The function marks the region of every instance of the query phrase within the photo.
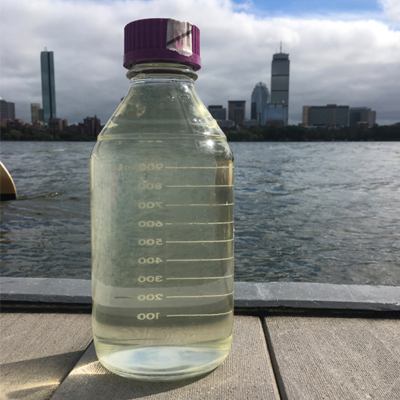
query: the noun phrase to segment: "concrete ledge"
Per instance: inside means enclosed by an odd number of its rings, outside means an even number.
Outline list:
[[[306,309],[354,310],[367,311],[400,311],[400,287],[390,286],[348,285],[342,285],[318,283],[283,282],[265,283],[259,283],[235,282],[235,308],[283,308]]]
[[[289,309],[322,310],[396,311],[400,311],[400,287],[389,286],[343,285],[312,283],[278,282],[258,283],[254,282],[235,282],[235,310],[285,310]],[[91,305],[91,281],[78,279],[24,278],[0,277],[0,300],[5,303],[16,302],[43,305],[47,304],[76,305]]]
[[[21,302],[50,303],[73,304],[91,304],[92,300],[91,295],[91,280],[73,279],[34,278],[22,278],[0,277],[0,301]]]

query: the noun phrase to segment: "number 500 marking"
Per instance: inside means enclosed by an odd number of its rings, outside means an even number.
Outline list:
[[[139,245],[142,246],[146,245],[151,246],[155,244],[161,246],[163,244],[162,239],[139,239],[138,242]]]

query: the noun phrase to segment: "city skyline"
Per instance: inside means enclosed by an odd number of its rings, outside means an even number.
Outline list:
[[[73,124],[81,121],[88,115],[97,115],[104,123],[108,120],[129,88],[122,62],[124,25],[136,19],[155,17],[171,17],[190,21],[200,27],[202,66],[196,88],[205,105],[220,104],[226,105],[229,100],[244,99],[250,106],[252,89],[260,81],[270,85],[272,55],[278,52],[282,41],[283,52],[291,55],[289,125],[302,122],[302,105],[350,104],[356,106],[367,106],[377,111],[377,124],[392,124],[400,121],[400,82],[398,68],[400,61],[400,11],[396,3],[389,0],[366,1],[352,0],[332,3],[305,1],[300,5],[293,1],[278,6],[275,2],[215,0],[166,0],[162,2],[143,0],[123,2],[107,0],[57,1],[43,0],[34,7],[26,0],[18,1],[4,0],[2,4],[1,31],[6,40],[2,40],[2,87],[0,96],[16,104],[16,117],[30,122],[30,103],[41,103],[40,67],[37,54],[46,46],[54,52],[57,59],[55,82],[57,89],[57,115]],[[251,106],[246,108],[246,119],[250,118]]]

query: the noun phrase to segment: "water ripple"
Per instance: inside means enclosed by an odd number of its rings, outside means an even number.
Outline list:
[[[362,284],[400,285],[400,214],[398,210],[400,202],[400,143],[232,143],[235,159],[235,272],[237,280],[254,281],[293,281]],[[93,143],[74,143],[4,142],[2,146],[2,160],[11,172],[17,186],[19,201],[3,202],[1,209],[2,229],[0,237],[3,276],[61,277],[90,279],[91,248],[90,243],[89,159]]]

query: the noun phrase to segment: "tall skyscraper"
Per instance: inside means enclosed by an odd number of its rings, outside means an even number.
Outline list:
[[[289,54],[282,53],[282,46],[280,52],[273,55],[272,65],[271,66],[271,98],[270,103],[276,104],[280,104],[287,109],[285,125],[287,125],[288,120],[289,98],[289,83],[290,67]]]
[[[264,126],[266,123],[266,114],[265,112],[267,108],[269,92],[265,84],[260,81],[253,90],[251,97],[251,120],[257,120],[257,126]]]
[[[54,68],[54,64],[53,53],[46,50],[41,53],[41,68],[42,90],[42,101],[44,113],[44,123],[47,124],[49,123],[49,119],[56,118],[56,108],[55,89]]]

